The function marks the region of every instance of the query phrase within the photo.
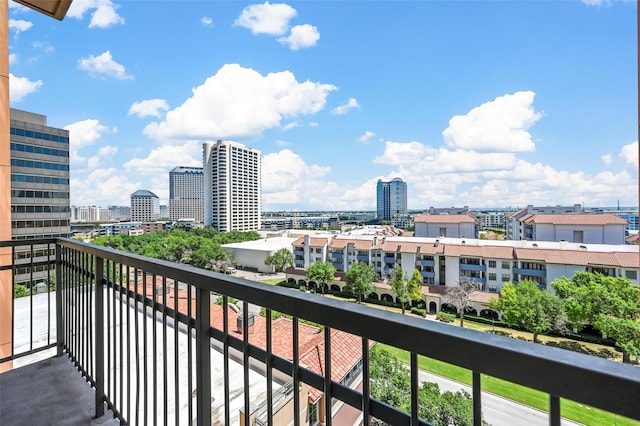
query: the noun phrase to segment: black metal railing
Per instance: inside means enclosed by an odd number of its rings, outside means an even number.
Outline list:
[[[549,395],[549,424],[560,425],[560,397],[640,420],[640,368],[569,351],[461,328],[280,287],[65,239],[46,242],[55,246],[55,259],[49,257],[47,262],[55,272],[55,320],[56,327],[55,342],[59,356],[66,353],[95,389],[96,415],[103,414],[105,404],[124,424],[231,424],[238,412],[250,413],[259,396],[267,407],[266,424],[271,424],[273,409],[282,385],[290,379],[294,390],[303,383],[324,393],[325,424],[332,425],[333,401],[339,401],[361,410],[364,425],[372,416],[394,425],[427,423],[418,417],[418,355],[426,356],[471,370],[474,424],[482,424],[481,375],[488,375],[545,392]],[[371,341],[384,343],[410,352],[412,413],[406,413],[369,397],[368,355]],[[332,379],[332,328],[359,336],[363,365],[362,390],[353,389]],[[299,322],[301,318],[324,326],[324,363],[321,373],[313,371],[300,363]],[[275,355],[273,348],[272,314],[276,311],[292,316],[292,359]],[[265,345],[251,342],[249,328],[249,304],[266,308]],[[231,298],[243,301],[241,338],[230,330],[230,310],[228,302]],[[302,424],[307,404],[295,390],[292,395],[294,425]],[[222,297],[221,325],[212,326],[212,305],[217,297]],[[223,389],[221,400],[212,400],[212,391]],[[19,241],[20,246],[40,244],[44,241]],[[257,373],[261,391],[252,388]],[[17,244],[5,241],[0,247]],[[250,425],[250,418],[246,416],[243,424]]]

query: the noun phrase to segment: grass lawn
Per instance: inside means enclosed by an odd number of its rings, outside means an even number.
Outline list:
[[[489,392],[544,411],[548,411],[548,394],[516,384],[482,374],[482,389]],[[568,400],[561,399],[561,415],[566,418],[587,425],[614,425],[639,426],[640,422],[613,414]],[[455,380],[471,386],[472,377],[471,371],[463,368],[432,359],[420,356],[418,360],[419,368],[447,378]],[[408,365],[410,361],[409,352],[400,349],[380,344],[387,350]]]
[[[276,285],[282,282],[283,281],[282,278],[270,278],[272,279],[256,280],[259,282],[274,285]]]

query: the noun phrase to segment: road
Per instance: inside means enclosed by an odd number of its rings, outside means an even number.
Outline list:
[[[484,418],[487,422],[493,426],[545,426],[549,424],[548,414],[547,413],[493,394],[482,391],[482,410]],[[441,392],[448,391],[457,392],[455,391],[464,390],[471,394],[471,387],[449,379],[421,370],[419,372],[419,380],[422,382],[434,382],[439,385]],[[562,418],[561,425],[572,426],[576,426],[580,424]]]

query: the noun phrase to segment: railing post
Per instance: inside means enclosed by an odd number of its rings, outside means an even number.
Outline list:
[[[481,383],[481,373],[473,370],[472,375],[472,390],[473,412],[473,422],[474,426],[482,426],[482,407],[481,396],[482,392]]]
[[[197,389],[197,425],[202,426],[211,426],[211,354],[210,335],[209,331],[210,327],[210,306],[211,300],[210,291],[198,287],[196,295],[196,363],[197,381],[196,385]]]
[[[56,289],[56,330],[57,356],[62,356],[63,354],[65,332],[63,322],[63,313],[62,268],[62,255],[61,253],[62,247],[56,243],[55,248],[56,251],[55,256]]]
[[[97,418],[104,415],[104,358],[105,354],[104,343],[104,267],[104,259],[96,256],[95,261],[95,327],[95,364],[96,368],[95,373],[95,417]]]
[[[561,426],[561,418],[560,397],[549,394],[549,426]]]

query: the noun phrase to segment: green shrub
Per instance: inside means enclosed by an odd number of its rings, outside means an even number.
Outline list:
[[[451,323],[455,320],[456,316],[455,314],[445,313],[447,312],[440,311],[437,316],[437,319],[442,322],[447,323]]]
[[[25,297],[30,295],[30,292],[25,285],[20,284],[16,284],[14,288],[14,298],[16,298]]]
[[[413,314],[425,317],[426,315],[426,309],[419,308],[415,307],[413,307],[412,306],[411,311]]]

